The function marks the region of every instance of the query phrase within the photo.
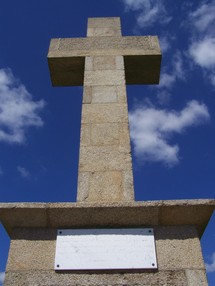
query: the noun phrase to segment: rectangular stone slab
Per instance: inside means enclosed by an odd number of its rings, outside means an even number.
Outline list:
[[[184,200],[162,201],[133,202],[125,203],[37,203],[0,203],[0,220],[12,239],[14,234],[13,228],[27,228],[31,227],[38,228],[82,228],[115,227],[144,227],[148,226],[153,227],[158,225],[163,226],[193,225],[197,228],[200,238],[203,233],[206,226],[215,208],[215,200]]]
[[[161,52],[157,36],[131,36],[127,37],[113,36],[105,36],[101,37],[76,38],[56,39],[51,40],[48,56],[48,62],[53,86],[68,86],[83,85],[85,56],[116,56],[120,55],[124,56],[125,70],[126,84],[155,84],[159,83],[159,79],[161,59]]]

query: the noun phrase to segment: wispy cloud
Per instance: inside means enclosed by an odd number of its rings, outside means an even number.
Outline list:
[[[31,177],[31,175],[29,171],[25,168],[20,166],[17,166],[17,170],[18,172],[23,178],[27,179]]]
[[[179,51],[175,51],[175,53],[173,57],[172,56],[172,60],[169,64],[168,68],[164,67],[162,71],[161,70],[160,82],[158,86],[155,87],[158,89],[157,96],[158,100],[160,104],[167,103],[169,98],[170,98],[170,91],[178,80],[182,80],[182,81],[186,80],[186,75],[187,71],[184,64],[183,54]]]
[[[208,273],[211,272],[215,272],[215,251],[212,255],[210,261],[211,259],[211,263],[207,263],[205,264],[206,266],[206,270]]]
[[[5,273],[6,272],[0,272],[0,284],[3,284],[4,283]]]
[[[189,49],[189,53],[193,59],[196,64],[203,68],[210,69],[215,67],[215,37],[205,37],[204,39],[193,41]]]
[[[189,14],[189,18],[193,26],[200,32],[214,33],[215,15],[215,1],[213,0],[212,1],[208,1],[208,3],[205,2],[207,1],[201,1],[201,2],[198,8],[194,11],[193,11]]]
[[[175,37],[172,36],[166,33],[164,36],[164,34],[159,36],[159,42],[161,49],[161,50],[163,54],[167,52],[171,47],[171,43],[174,39],[175,41]]]
[[[170,139],[174,133],[182,134],[187,128],[202,124],[209,120],[210,116],[206,106],[194,100],[189,102],[185,108],[179,112],[172,110],[170,111],[158,109],[154,107],[143,105],[130,112],[129,118],[131,133],[131,139],[134,145],[134,149],[135,155],[145,161],[157,162],[161,162],[169,166],[173,166],[179,162],[179,145],[171,145]]]
[[[195,64],[202,68],[205,77],[210,80],[211,84],[215,86],[215,53],[215,32],[214,28],[215,22],[215,0],[207,2],[202,1],[196,10],[191,12],[189,15],[189,22],[192,26],[192,35],[189,47],[188,48],[188,53]]]
[[[152,26],[155,22],[159,22],[161,24],[165,24],[170,22],[172,18],[169,16],[163,3],[163,1],[157,0],[122,0],[125,5],[126,12],[130,10],[138,12],[137,13],[137,24],[140,28]]]
[[[0,69],[0,141],[10,143],[21,143],[25,142],[26,138],[26,132],[29,127],[40,127],[43,125],[43,121],[39,115],[39,113],[44,107],[45,103],[43,100],[37,101],[33,101],[32,96],[27,90],[25,86],[16,79],[13,75],[10,69]]]
[[[165,87],[166,88],[170,89],[177,79],[184,80],[185,78],[185,74],[186,72],[184,66],[182,54],[180,51],[176,51],[174,55],[173,56],[171,63],[171,67],[169,67],[169,73],[168,73],[164,71],[161,75],[160,83],[158,87],[161,88]]]

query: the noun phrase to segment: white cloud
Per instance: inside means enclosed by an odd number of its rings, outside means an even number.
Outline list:
[[[158,91],[157,94],[157,98],[160,105],[164,105],[168,104],[170,99],[171,95],[168,91],[164,90],[160,90],[162,91]]]
[[[205,123],[210,117],[209,113],[206,106],[194,100],[189,102],[185,108],[179,112],[172,110],[170,111],[157,109],[153,107],[142,106],[130,112],[129,118],[131,133],[131,139],[134,145],[134,149],[135,155],[144,161],[161,162],[169,166],[175,165],[180,161],[178,156],[179,150],[179,145],[171,145],[169,141],[170,137],[175,133],[181,133],[190,127]]]
[[[168,88],[168,89],[172,87],[176,80],[176,74],[169,74],[165,72],[162,72],[160,76],[160,81],[158,86],[156,87],[161,88]]]
[[[215,37],[205,37],[204,39],[198,40],[192,43],[189,49],[189,53],[196,64],[202,67],[203,68],[211,68],[215,66]]]
[[[186,71],[184,67],[183,57],[181,52],[180,51],[176,51],[172,59],[171,65],[171,69],[169,66],[170,73],[163,72],[161,75],[160,85],[159,87],[171,88],[176,81],[177,79],[184,80],[185,78]]]
[[[189,22],[192,26],[192,35],[189,47],[188,48],[188,54],[191,60],[202,69],[205,79],[209,80],[214,87],[215,85],[215,81],[214,77],[215,71],[215,31],[214,27],[215,23],[215,0],[209,1],[202,1],[196,10],[190,13],[189,14]]]
[[[5,273],[6,272],[0,272],[0,284],[3,284],[4,283]]]
[[[171,17],[169,17],[164,5],[162,1],[154,0],[123,0],[124,3],[127,11],[131,10],[136,11],[139,13],[137,17],[137,23],[140,28],[147,27],[152,25],[156,22],[158,22],[162,24],[165,24],[171,21]]]
[[[0,69],[0,141],[11,143],[23,143],[26,138],[26,132],[29,127],[40,127],[44,124],[42,120],[38,114],[41,109],[43,109],[45,102],[42,100],[36,102],[32,100],[32,96],[27,90],[24,85],[17,80],[13,75],[10,69]]]
[[[211,257],[211,263],[207,263],[205,264],[206,266],[206,270],[208,273],[211,272],[215,272],[215,252],[214,252]]]
[[[162,53],[164,53],[170,49],[170,41],[168,37],[166,36],[160,36],[159,38],[159,42],[161,49]]]
[[[17,170],[22,177],[28,179],[26,178],[30,178],[30,176],[31,176],[29,171],[25,168],[20,166],[17,166]]]
[[[208,33],[208,29],[212,31],[210,32],[215,32],[210,29],[213,29],[214,31],[215,17],[215,2],[214,0],[209,3],[205,3],[205,1],[202,2],[198,8],[198,9],[191,13],[190,13],[189,17],[191,22],[195,27],[198,31],[203,32],[207,30],[207,34]]]

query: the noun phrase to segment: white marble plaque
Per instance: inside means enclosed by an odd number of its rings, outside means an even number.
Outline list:
[[[55,263],[54,270],[96,270],[131,269],[157,269],[157,264],[155,246],[153,228],[130,228],[128,229],[66,229],[58,230],[56,248]]]

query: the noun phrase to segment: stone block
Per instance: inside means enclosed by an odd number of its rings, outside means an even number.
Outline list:
[[[208,286],[207,278],[205,270],[188,270],[190,269],[186,270],[187,284],[189,286]]]
[[[124,70],[124,61],[123,56],[116,56],[115,59],[116,65],[116,69],[119,70]]]
[[[38,203],[36,209],[33,205],[29,205],[26,209],[26,207],[25,203],[19,203],[19,207],[18,211],[16,207],[11,207],[10,211],[8,213],[4,210],[0,216],[0,221],[7,225],[8,221],[10,225],[19,225],[19,227],[25,227],[29,225],[29,223],[30,223],[32,227],[38,227],[38,226],[42,227],[46,227],[47,223],[46,209],[44,207],[43,209],[43,204],[39,203]],[[19,217],[18,219],[17,212],[19,213]],[[8,204],[8,205],[10,209],[10,205]]]
[[[88,18],[88,27],[90,28],[94,28],[98,27],[103,28],[105,27],[114,28],[118,27],[119,28],[121,27],[120,18],[121,17],[98,17],[94,18]]]
[[[55,236],[53,240],[53,230],[50,230],[52,236],[51,239],[44,237],[43,233],[46,232],[46,237],[48,229],[45,231],[41,229],[35,230],[36,229],[28,230],[22,232],[27,232],[22,234],[24,237],[20,236],[20,239],[12,240],[11,241],[8,261],[7,266],[7,271],[15,271],[38,270],[52,270],[54,266],[54,262],[56,243],[56,230],[55,232]],[[35,235],[40,235],[36,238],[35,240]],[[27,240],[25,238],[27,233]]]
[[[81,127],[81,137],[80,144],[83,146],[87,146],[91,145],[91,129],[90,124],[82,124]]]
[[[86,104],[90,104],[92,101],[92,87],[90,86],[86,86],[85,88],[84,86],[83,97],[83,102],[81,103]]]
[[[115,65],[118,63],[118,66],[120,66],[119,59],[118,61],[116,64],[116,58],[118,57],[112,56],[94,56],[92,57],[86,57],[85,60],[85,69],[86,71],[101,70],[115,70],[117,66]],[[117,68],[120,69],[124,69],[122,68]]]
[[[90,175],[90,172],[80,172],[79,170],[78,177],[78,186],[77,197],[77,201],[84,201],[88,198],[89,194]]]
[[[93,69],[93,57],[87,56],[85,58],[85,71],[92,71]]]
[[[134,192],[133,175],[132,170],[124,171],[122,172],[123,176],[123,180],[122,178],[123,183],[122,188],[123,186],[123,195],[124,199],[130,201],[134,201]]]
[[[99,124],[92,124],[91,127],[91,141],[92,145],[99,145],[103,146],[108,145],[117,145],[119,144],[120,136],[120,128],[119,128],[122,124],[119,125],[118,123],[103,123]]]
[[[121,36],[121,29],[119,28],[113,28],[105,27],[103,28],[88,28],[87,32],[87,36],[89,37],[93,37],[108,36]]]
[[[126,150],[130,149],[130,137],[128,123],[120,123],[119,126],[120,134],[119,139],[120,137],[119,144],[121,146],[123,146],[128,149]]]
[[[93,59],[93,69],[96,70],[115,70],[116,68],[116,57],[114,56],[104,56],[100,57],[102,56],[97,57],[99,56],[94,56]]]
[[[108,86],[117,85],[121,85],[125,84],[125,78],[124,71],[118,70],[104,70],[102,71],[85,71],[84,76],[84,86],[95,86],[110,85]]]
[[[80,152],[79,165],[79,171],[84,172],[108,171],[110,171],[117,170],[115,171],[124,170],[130,170],[132,169],[131,162],[131,156],[129,152],[120,152],[118,146],[113,145],[111,146],[92,146],[88,147],[84,146],[81,146]]]
[[[124,196],[122,186],[122,173],[119,171],[107,171],[105,172],[95,172],[91,173],[89,191],[89,195],[86,201],[102,202],[103,201],[107,202],[122,201],[124,200]]]
[[[118,102],[117,95],[116,86],[93,86],[92,89],[92,103],[114,103]]]
[[[127,84],[154,84],[159,82],[159,78],[161,58],[161,53],[159,45],[158,38],[153,36],[139,37],[135,36],[131,37],[109,36],[104,36],[100,37],[77,38],[59,39],[53,39],[50,45],[48,56],[48,60],[52,83],[54,86],[75,85],[83,85],[85,57],[98,56],[123,56],[124,58],[126,81]],[[122,67],[122,61],[118,58],[116,62],[118,67]],[[93,64],[89,63],[89,68]]]
[[[14,228],[21,227],[32,228],[32,221],[34,221],[34,228],[54,228],[85,227],[109,226],[113,227],[122,226],[138,227],[145,226],[171,226],[168,222],[162,219],[162,213],[164,209],[171,215],[171,211],[168,206],[180,209],[183,220],[174,220],[174,227],[180,227],[188,224],[194,226],[198,231],[197,236],[201,237],[205,228],[209,221],[215,209],[215,199],[200,199],[198,200],[149,201],[142,202],[94,203],[21,203],[0,203],[0,220],[11,238],[15,238]],[[194,209],[195,216],[190,216],[190,213],[185,210],[190,207]],[[44,214],[43,218],[40,214]]]
[[[128,117],[127,104],[110,104],[106,103],[108,104],[84,104],[82,108],[82,124],[85,123],[127,123],[128,121]]]
[[[121,285],[128,286],[156,286],[160,285],[165,286],[187,286],[187,279],[184,271],[163,271],[152,273],[148,272],[144,273],[139,272],[135,273],[111,273],[107,272],[91,273],[83,272],[85,273],[60,273],[52,271],[26,271],[24,272],[11,272],[7,273],[5,282],[4,286],[123,286]]]
[[[159,270],[174,270],[179,269],[183,270],[188,269],[200,269],[204,270],[204,264],[201,252],[200,242],[198,236],[195,226],[185,226],[177,227],[171,226],[169,227],[159,227],[155,229],[156,244],[156,248],[158,260],[158,264]]]
[[[68,38],[52,39],[51,44],[49,49],[48,58],[57,57],[75,57],[98,56],[148,56],[157,55],[161,56],[161,52],[157,36],[102,36],[104,37],[72,38]]]
[[[120,85],[122,86],[118,86],[116,87],[117,93],[118,102],[121,103],[127,103],[127,102],[126,86],[125,85]]]
[[[162,208],[162,223],[165,224],[174,225],[176,221],[178,225],[179,224],[187,224],[192,225],[194,220],[196,221],[195,225],[196,224],[200,225],[205,223],[202,221],[202,217],[209,217],[210,215],[211,210],[212,206],[207,208],[204,208],[204,206],[200,204],[198,207],[194,204],[190,204],[190,200],[185,200],[184,199],[183,204],[177,206],[173,203],[176,201],[167,201],[165,204],[164,208]],[[204,231],[204,227],[203,229],[199,229],[200,233]],[[201,212],[202,216],[199,216],[199,212]],[[202,202],[205,200],[201,200]],[[183,212],[183,216],[181,215]]]

